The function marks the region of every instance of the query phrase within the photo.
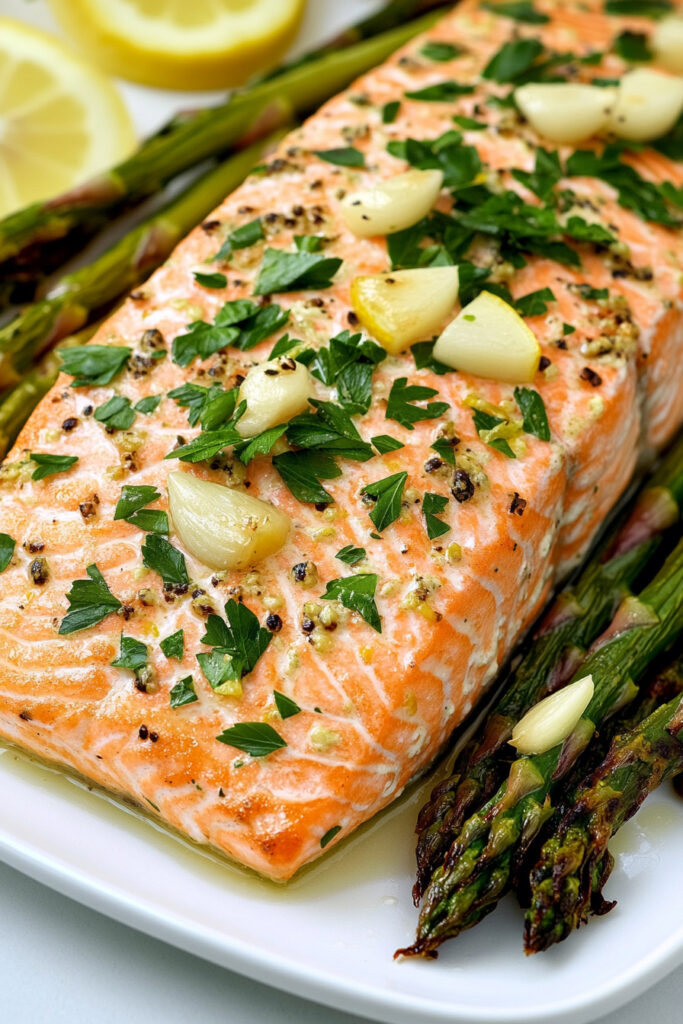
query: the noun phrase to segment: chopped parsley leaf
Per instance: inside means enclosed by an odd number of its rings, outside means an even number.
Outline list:
[[[226,621],[216,614],[209,615],[206,626],[206,632],[201,641],[215,648],[216,652],[226,656],[227,678],[239,680],[253,670],[259,659],[267,648],[272,638],[270,631],[260,626],[257,616],[245,605],[231,599],[225,604]]]
[[[316,409],[315,414],[304,413],[291,420],[287,426],[287,437],[290,442],[300,448],[306,449],[323,450],[330,454],[362,462],[372,458],[374,454],[370,445],[362,439],[346,410],[339,405],[312,399],[311,403]]]
[[[436,517],[440,515],[445,511],[448,505],[448,498],[438,494],[430,492],[426,492],[423,497],[422,510],[424,516],[428,538],[431,540],[435,539],[450,531],[451,527]]]
[[[400,101],[390,101],[383,105],[381,112],[382,123],[387,124],[392,123],[395,121],[401,106]]]
[[[231,232],[219,250],[213,258],[213,261],[228,259],[233,250],[251,247],[259,241],[265,238],[262,223],[260,218],[256,218]]]
[[[189,705],[197,701],[198,699],[195,689],[192,675],[188,675],[173,686],[170,692],[170,708],[177,708]]]
[[[435,389],[420,385],[409,385],[406,378],[399,378],[394,381],[387,401],[386,418],[394,420],[410,430],[414,430],[414,424],[420,421],[434,418],[443,415],[448,409],[450,405],[446,402],[437,402],[429,403],[423,408],[412,403],[428,400],[438,393]]]
[[[13,556],[16,544],[15,540],[9,535],[4,533],[0,533],[0,572],[4,572],[10,563]]]
[[[165,511],[148,509],[144,507],[161,496],[152,485],[125,485],[122,489],[121,496],[116,506],[114,520],[124,520],[144,531],[168,535],[169,529],[168,515]]]
[[[564,322],[562,326],[563,328],[563,336],[567,336],[575,332],[576,328],[568,323]]]
[[[579,293],[584,300],[603,300],[609,298],[609,290],[606,288],[596,288],[586,283],[582,283],[577,285],[575,290]]]
[[[486,434],[500,424],[505,422],[503,419],[492,415],[482,410],[473,409],[473,417],[475,428],[486,444],[500,452],[509,458],[516,458],[516,455],[505,438],[497,437],[492,438],[486,437]]]
[[[32,474],[31,479],[36,480],[40,480],[49,476],[65,472],[71,468],[78,460],[78,456],[64,456],[48,454],[32,453],[30,456],[30,460],[35,463],[36,467]]]
[[[535,156],[535,166],[533,172],[524,171],[519,169],[512,169],[513,177],[544,201],[548,201],[555,186],[562,177],[562,169],[557,151],[549,151],[537,146]]]
[[[275,444],[285,432],[287,428],[287,424],[282,424],[268,429],[257,435],[241,445],[235,446],[235,451],[242,463],[246,465],[255,457],[268,455]]]
[[[292,717],[301,712],[301,708],[296,702],[286,695],[274,689],[273,696],[278,712],[283,720]]]
[[[189,584],[189,580],[184,555],[165,538],[157,534],[148,534],[142,546],[143,564],[148,568],[159,573],[165,585],[174,586],[185,586]]]
[[[514,397],[523,415],[523,427],[524,431],[535,436],[544,441],[550,441],[550,430],[543,398],[536,390],[529,388],[515,387],[514,392]]]
[[[287,746],[286,742],[270,724],[261,722],[239,723],[225,730],[215,738],[221,742],[234,747],[254,757],[262,757]]]
[[[74,580],[70,592],[66,595],[69,602],[69,608],[59,627],[59,635],[66,635],[93,626],[101,621],[112,612],[118,611],[121,607],[121,603],[110,591],[100,571],[94,563],[85,568],[89,580]]]
[[[75,378],[72,383],[73,387],[108,385],[124,368],[131,354],[131,349],[125,346],[87,345],[63,349],[59,353],[64,371]]]
[[[227,283],[227,277],[222,273],[217,272],[209,273],[194,271],[194,278],[197,283],[206,288],[219,290],[226,287]]]
[[[505,43],[487,64],[482,74],[485,79],[493,80],[500,83],[509,83],[517,81],[521,76],[528,72],[544,51],[542,43],[535,39],[517,39]]]
[[[341,476],[341,472],[334,458],[325,451],[310,451],[286,452],[273,457],[272,462],[282,480],[297,500],[307,503],[322,504],[329,504],[333,502],[333,498],[325,488],[318,482],[322,479],[333,479]]]
[[[182,660],[184,653],[184,629],[180,629],[160,641],[160,647],[164,655],[168,658],[172,658],[178,660]]]
[[[336,553],[335,557],[346,564],[352,566],[365,559],[367,556],[366,549],[349,544],[342,548]]]
[[[618,16],[634,16],[649,17],[655,19],[659,18],[674,10],[674,3],[670,0],[606,0],[604,9],[607,14]]]
[[[336,836],[342,829],[342,825],[335,825],[328,830],[322,837],[320,841],[320,846],[323,850]]]
[[[321,151],[316,149],[314,154],[325,161],[339,166],[356,167],[364,167],[365,163],[364,154],[356,148],[349,146],[350,147],[335,148]]]
[[[394,438],[389,435],[377,435],[370,440],[380,455],[396,451],[404,447],[403,443]]]
[[[621,58],[628,62],[646,62],[651,60],[653,55],[648,45],[647,37],[645,34],[631,31],[624,31],[614,40],[614,50]]]
[[[323,254],[300,251],[294,253],[268,247],[264,254],[259,275],[254,288],[254,294],[258,295],[297,290],[326,288],[331,286],[332,278],[342,264],[342,259],[327,257]]]
[[[465,85],[452,80],[448,80],[430,85],[418,90],[405,92],[406,98],[420,101],[435,102],[452,102],[457,98],[464,95],[468,95],[474,92],[474,86],[470,85]]]
[[[335,579],[328,582],[325,593],[321,596],[321,600],[338,600],[349,610],[358,612],[365,621],[378,633],[382,632],[381,621],[374,597],[378,581],[378,575],[369,573],[359,574],[353,576]]]
[[[433,358],[433,352],[435,341],[424,341],[413,345],[410,350],[415,362],[416,369],[427,368],[438,375],[443,375],[450,372],[453,372],[453,368]]]
[[[541,315],[547,313],[547,303],[555,301],[555,296],[550,288],[546,287],[527,294],[515,300],[515,309],[520,315],[527,316]]]
[[[465,130],[481,131],[486,130],[489,126],[484,122],[479,121],[471,117],[463,115],[455,115],[452,120],[461,128]]]
[[[403,471],[371,483],[365,486],[360,493],[376,500],[375,505],[369,513],[370,519],[380,533],[395,521],[400,514],[402,506],[402,497],[408,474]]]
[[[678,226],[680,222],[669,210],[662,187],[645,179],[631,166],[624,163],[621,158],[624,147],[619,143],[609,143],[600,154],[592,150],[578,150],[572,153],[566,163],[566,173],[571,176],[595,177],[608,183],[617,191],[619,204],[637,213],[642,219],[672,227]]]
[[[189,381],[167,393],[178,405],[189,409],[188,420],[190,425],[195,426],[201,419],[202,429],[211,430],[223,425],[234,414],[239,389],[235,387],[225,392],[220,385],[215,384],[208,388]]]
[[[122,633],[120,639],[120,650],[119,657],[112,661],[112,666],[130,670],[136,674],[147,666],[148,662],[148,648],[146,644],[132,637],[126,636]]]
[[[485,0],[481,4],[482,7],[496,14],[505,16],[514,20],[530,24],[545,24],[550,20],[547,15],[535,9],[531,0],[507,0],[507,2],[489,2],[489,0]]]
[[[163,396],[159,394],[146,397],[137,402],[133,408],[135,411],[145,415],[150,415],[156,410],[160,403]]]
[[[114,395],[94,411],[94,419],[105,424],[107,428],[127,430],[132,426],[136,415],[129,398],[118,395]]]
[[[429,60],[437,62],[446,62],[451,60],[458,56],[462,52],[462,48],[456,45],[442,41],[429,41],[420,48],[419,53],[424,57]]]
[[[236,676],[232,660],[226,652],[218,649],[197,654],[197,660],[204,675],[214,691],[223,696],[240,698],[243,692],[240,676]]]
[[[340,404],[351,414],[362,414],[369,411],[371,401],[373,368],[386,357],[386,352],[382,347],[358,334],[352,334],[347,330],[330,339],[329,348],[322,348],[317,351],[309,366],[311,373],[328,386],[336,385]]]
[[[166,455],[165,459],[177,458],[182,461],[197,463],[213,457],[226,447],[239,443],[244,440],[233,425],[217,430],[205,431],[192,441],[173,450]]]
[[[282,311],[276,303],[261,307],[251,300],[233,300],[223,304],[212,325],[204,321],[195,321],[188,325],[188,333],[175,337],[172,347],[172,355],[174,362],[183,367],[189,365],[195,357],[206,359],[224,347],[231,346],[247,352],[286,323],[289,317],[289,310]]]
[[[445,437],[439,437],[434,441],[430,447],[432,450],[436,451],[442,460],[451,466],[455,468],[455,460],[454,445]]]

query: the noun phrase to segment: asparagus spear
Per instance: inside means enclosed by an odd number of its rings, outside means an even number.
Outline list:
[[[542,622],[520,664],[515,668],[474,739],[460,753],[448,778],[435,787],[427,804],[421,809],[417,824],[417,880],[412,891],[417,906],[434,869],[441,863],[467,816],[493,794],[509,770],[510,755],[507,743],[515,723],[539,699],[566,683],[584,656],[587,648],[611,620],[618,604],[650,562],[663,532],[678,519],[683,500],[683,437],[672,448],[639,495],[630,511],[619,521],[573,585],[561,593]]]
[[[483,808],[468,818],[439,868],[434,872],[426,891],[415,944],[398,952],[404,955],[431,955],[443,941],[478,923],[496,904],[509,885],[512,872],[552,810],[551,795],[590,741],[597,726],[636,696],[637,686],[651,661],[675,642],[683,628],[683,540],[679,542],[653,581],[637,596],[624,599],[612,623],[596,642],[575,678],[592,674],[596,690],[581,720],[565,742],[542,754],[520,758],[512,764],[509,776]]]
[[[679,693],[631,729],[615,737],[606,757],[579,790],[574,804],[564,815],[554,833],[545,843],[538,863],[531,873],[531,905],[525,917],[525,952],[538,952],[564,939],[587,918],[589,911],[605,913],[615,905],[603,900],[602,889],[609,875],[613,861],[610,856],[605,863],[608,841],[636,811],[647,796],[664,780],[683,770],[683,699]],[[668,671],[683,685],[683,661],[677,660]]]
[[[61,279],[44,299],[28,307],[0,331],[0,366],[6,379],[11,372],[20,373],[29,366],[34,356],[85,324],[93,312],[112,302],[141,280],[167,257],[180,239],[220,202],[226,194],[242,182],[261,155],[264,145],[263,140],[249,146],[206,173],[165,206],[139,225],[91,264]]]
[[[389,4],[386,10],[359,27],[360,41],[348,46],[346,36],[333,45],[344,48],[323,48],[321,55],[287,66],[278,74],[235,93],[223,104],[179,114],[119,165],[57,198],[33,204],[0,220],[0,275],[6,280],[13,275],[27,285],[43,277],[46,258],[46,243],[56,248],[60,263],[82,247],[83,241],[124,205],[153,194],[177,174],[248,139],[258,139],[291,119],[293,112],[304,113],[314,109],[361,74],[382,61],[412,37],[432,24],[438,15],[434,12],[407,22],[403,20],[426,7],[425,0]]]

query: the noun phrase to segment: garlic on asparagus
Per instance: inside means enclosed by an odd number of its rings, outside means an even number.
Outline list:
[[[437,198],[443,182],[443,173],[436,169],[424,170],[412,169],[385,181],[345,196],[341,204],[342,216],[348,228],[356,235],[362,237],[388,234],[410,227],[429,213]]]
[[[607,128],[612,110],[616,101],[617,88],[611,87],[605,88],[577,83],[529,83],[518,88],[515,92],[515,100],[519,108],[535,130],[552,141],[569,144],[580,142],[602,132]]]
[[[418,340],[427,339],[437,331],[457,301],[459,282],[457,266],[446,266],[403,270],[356,277],[351,286],[351,303],[356,314],[365,327],[390,354],[398,354]]]
[[[590,702],[594,692],[593,676],[588,675],[583,678],[566,686],[542,700],[531,708],[514,727],[510,742],[521,755],[541,754],[562,742],[572,733]]]
[[[190,472],[174,471],[168,477],[169,508],[174,528],[188,551],[211,569],[244,569],[279,550],[285,543],[291,524],[288,516],[265,501],[213,482],[201,480]]]
[[[484,290],[448,324],[436,342],[433,352],[434,358],[455,369],[491,379],[519,383],[531,381],[538,368],[541,352],[537,338],[517,312],[501,298]]]
[[[313,393],[312,381],[307,367],[286,356],[263,362],[252,367],[240,386],[237,403],[246,402],[246,410],[236,423],[238,432],[246,438],[255,436],[265,430],[286,422],[294,416],[304,412]]]

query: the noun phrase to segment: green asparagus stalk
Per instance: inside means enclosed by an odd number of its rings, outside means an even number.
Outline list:
[[[284,68],[281,73],[232,94],[224,104],[180,114],[144,143],[127,159],[105,173],[52,200],[35,203],[0,220],[0,276],[6,280],[14,274],[26,285],[42,276],[46,258],[46,243],[57,248],[61,261],[80,249],[85,239],[125,204],[136,202],[158,191],[172,178],[205,159],[225,152],[231,147],[262,137],[291,120],[294,113],[301,114],[311,111],[367,70],[386,59],[392,52],[433,23],[438,14],[434,12],[404,23],[401,12],[408,16],[425,8],[424,0],[391,5],[357,32],[361,40],[349,46],[343,37],[337,45],[344,48],[323,49],[322,54]]]
[[[426,890],[414,945],[398,952],[404,955],[431,955],[443,941],[478,923],[497,903],[510,884],[511,874],[553,809],[551,797],[603,721],[629,703],[638,692],[637,687],[651,661],[671,647],[683,628],[683,540],[680,541],[652,582],[636,597],[627,597],[575,676],[576,680],[592,673],[595,688],[593,697],[576,728],[563,743],[542,754],[518,758],[511,767],[509,776],[481,809],[467,819],[440,867],[434,872]]]
[[[80,329],[94,312],[115,300],[140,281],[166,258],[180,239],[222,200],[224,196],[242,182],[261,155],[265,143],[261,141],[249,146],[206,173],[161,209],[135,228],[92,263],[65,277],[41,300],[28,307],[0,331],[0,369],[4,378],[26,370],[35,356],[62,338]]]
[[[564,815],[554,833],[544,844],[539,861],[531,873],[531,905],[525,916],[525,952],[539,952],[564,939],[593,913],[605,913],[615,905],[602,899],[602,889],[611,871],[612,857],[606,859],[608,841],[636,811],[648,795],[665,780],[683,770],[683,699],[679,693],[629,730],[616,736],[605,758],[579,790],[574,804]],[[683,662],[679,661],[670,668],[670,674],[682,677]]]
[[[95,321],[76,333],[65,338],[52,350],[45,355],[36,366],[22,376],[22,378],[0,403],[0,460],[4,458],[32,411],[53,385],[61,369],[60,351],[66,348],[85,344],[94,334],[102,321]]]
[[[413,890],[414,902],[418,905],[430,877],[457,836],[466,818],[493,794],[507,774],[510,762],[508,742],[514,725],[533,704],[568,681],[590,644],[611,621],[620,601],[636,583],[649,564],[665,530],[678,520],[683,502],[683,440],[681,436],[640,493],[630,511],[621,517],[573,585],[559,595],[541,624],[519,665],[515,668],[473,740],[460,753],[449,776],[436,787],[418,816],[417,879]]]

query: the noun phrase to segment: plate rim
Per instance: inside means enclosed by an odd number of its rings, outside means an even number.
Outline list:
[[[266,953],[250,943],[196,922],[174,911],[164,911],[154,900],[136,900],[119,886],[102,881],[93,873],[76,870],[60,856],[20,839],[0,827],[0,859],[22,873],[72,899],[129,927],[268,986],[326,1006],[393,1024],[413,1024],[416,1018],[428,1024],[587,1024],[604,1014],[620,1008],[654,985],[683,962],[683,924],[634,965],[618,973],[597,987],[593,985],[570,1000],[527,1008],[460,1007],[438,1003],[429,1004],[417,996],[377,990],[364,983],[345,981],[317,967],[306,967],[298,961],[270,951]],[[263,977],[264,963],[268,969],[268,978]]]

